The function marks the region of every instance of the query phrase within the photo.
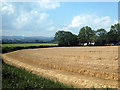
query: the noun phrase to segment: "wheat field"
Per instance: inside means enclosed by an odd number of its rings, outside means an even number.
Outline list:
[[[33,73],[47,77],[56,81],[56,80],[66,84],[71,84],[76,87],[81,88],[93,88],[91,87],[100,88],[104,87],[103,88],[107,87],[114,88],[118,88],[118,71],[119,49],[118,51],[119,46],[102,46],[98,47],[57,47],[47,48],[29,49],[25,49],[12,52],[8,53],[2,55],[3,60],[7,63],[13,65],[17,67],[21,67],[27,69],[25,70],[33,71]]]

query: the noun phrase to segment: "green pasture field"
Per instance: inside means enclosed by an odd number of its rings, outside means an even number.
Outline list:
[[[59,44],[49,43],[28,43],[24,44],[2,44],[3,49],[5,47],[23,47],[36,46],[57,46]]]
[[[28,43],[24,44],[2,44],[1,48],[2,46],[2,53],[6,53],[18,50],[25,49],[30,49],[33,48],[31,49],[36,48],[42,48],[53,47],[57,47],[58,45],[59,44],[49,43]]]

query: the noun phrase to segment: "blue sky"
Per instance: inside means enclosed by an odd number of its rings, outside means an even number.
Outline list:
[[[61,30],[70,31],[75,34],[78,34],[81,27],[85,26],[89,26],[94,30],[96,30],[102,28],[106,29],[108,31],[110,30],[110,26],[118,22],[118,3],[116,2],[49,2],[45,2],[42,0],[39,2],[6,2],[2,3],[2,35],[7,36],[5,35],[12,36],[48,36],[46,37],[54,36],[56,31]]]

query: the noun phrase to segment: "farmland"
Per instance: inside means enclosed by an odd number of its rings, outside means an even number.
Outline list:
[[[25,43],[27,44],[2,44],[2,48],[9,47],[25,47],[38,46],[57,46],[57,44],[49,43],[40,43],[42,44],[38,43],[29,43],[31,44],[27,43],[29,44]]]
[[[50,43],[27,43],[25,44],[2,44],[2,53],[7,53],[13,51],[24,49],[35,48],[40,48],[43,47],[41,48],[48,47],[54,47],[58,46],[58,44]]]
[[[29,88],[72,88],[72,86],[68,86],[56,81],[56,82],[47,78],[43,78],[45,77],[39,75],[39,76],[30,72],[27,71],[21,68],[16,68],[16,67],[12,65],[12,66],[8,64],[4,63],[4,61],[2,61],[2,87],[3,89],[8,88],[24,88],[22,89]],[[44,47],[53,46],[57,46],[57,44],[46,43],[42,44],[34,43],[35,44],[31,43],[33,44],[2,44],[2,51],[5,52],[9,52],[14,51],[20,48],[17,47],[22,47],[19,49],[30,48],[38,48],[39,46],[39,49],[42,45],[43,47],[46,46]]]
[[[71,84],[76,87],[83,88],[90,88],[94,86],[96,88],[104,88],[108,87],[113,88],[117,88],[118,86],[118,46],[112,46],[114,47],[106,46],[102,46],[100,47],[55,47],[45,48],[29,49],[25,49],[12,52],[8,53],[2,55],[3,61],[7,63],[13,65],[17,67],[25,68],[26,70],[31,71],[36,74],[39,75],[61,82],[65,84],[71,85]]]
[[[38,43],[29,43],[31,44],[27,43],[29,44],[25,43],[27,44],[2,44],[3,49],[5,47],[24,47],[37,46],[57,46],[57,44],[49,43],[40,43],[42,44]]]
[[[68,86],[56,81],[56,82],[53,81],[47,78],[42,77],[44,76],[39,76],[37,75],[20,68],[17,68],[13,66],[6,64],[3,62],[2,67],[2,87],[3,89],[10,88],[8,89],[12,88],[10,89],[15,88],[23,89],[30,88],[72,88],[72,86]]]

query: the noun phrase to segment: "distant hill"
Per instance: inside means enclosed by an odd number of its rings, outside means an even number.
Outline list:
[[[45,41],[49,41],[54,39],[54,37],[50,37],[38,36],[32,36],[28,37],[22,36],[2,36],[2,40],[7,40],[5,39],[10,40],[18,40],[29,41],[40,40]]]
[[[25,42],[30,43],[38,43],[51,42],[55,42],[54,37],[50,37],[38,36],[32,36],[28,37],[22,36],[2,36],[2,43],[27,43]]]

